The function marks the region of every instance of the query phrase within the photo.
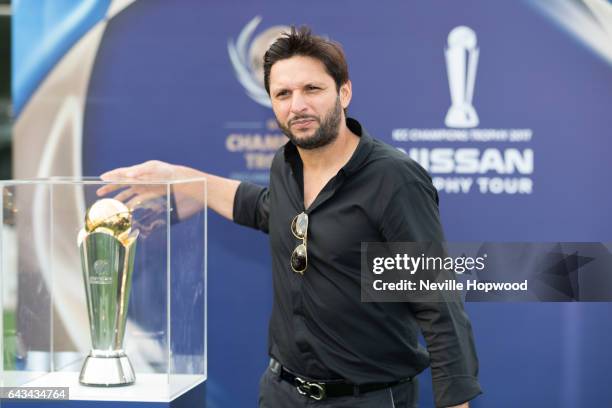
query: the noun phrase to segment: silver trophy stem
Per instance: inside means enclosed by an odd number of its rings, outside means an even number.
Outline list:
[[[135,380],[135,374],[131,364],[123,349],[123,345],[134,260],[136,239],[131,240],[126,246],[114,236],[104,233],[94,232],[85,236],[80,246],[82,265],[88,309],[92,344],[92,349],[83,366],[79,378],[80,384],[96,386],[119,386],[132,384]]]

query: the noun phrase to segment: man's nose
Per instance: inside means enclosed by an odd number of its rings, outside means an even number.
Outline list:
[[[292,94],[291,107],[291,111],[294,113],[301,113],[307,110],[307,106],[306,101],[303,95],[299,92],[295,92]]]

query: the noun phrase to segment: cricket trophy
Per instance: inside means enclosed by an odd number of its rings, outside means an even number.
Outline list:
[[[130,385],[135,382],[135,373],[123,347],[138,230],[132,230],[132,213],[125,204],[117,200],[107,198],[96,201],[86,212],[84,228],[79,232],[77,239],[81,257],[92,344],[92,348],[82,367],[79,380],[82,385],[106,387]]]

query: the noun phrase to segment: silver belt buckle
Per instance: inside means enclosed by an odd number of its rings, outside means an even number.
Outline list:
[[[324,385],[316,382],[310,382],[302,379],[298,377],[294,377],[297,383],[296,388],[299,394],[310,397],[315,400],[319,401],[325,398],[326,396]]]

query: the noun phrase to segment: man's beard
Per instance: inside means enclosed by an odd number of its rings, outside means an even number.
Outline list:
[[[318,117],[311,115],[302,115],[292,118],[287,127],[277,121],[280,128],[283,132],[291,141],[295,145],[303,149],[310,150],[325,146],[333,142],[338,136],[342,114],[342,107],[338,96],[334,108],[324,116],[320,123]],[[311,119],[319,122],[319,128],[315,131],[313,135],[308,137],[298,138],[291,132],[290,128],[292,122],[301,119]]]

